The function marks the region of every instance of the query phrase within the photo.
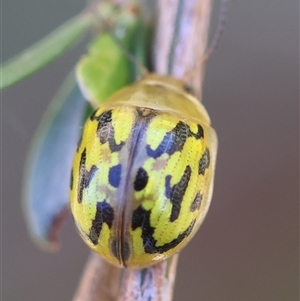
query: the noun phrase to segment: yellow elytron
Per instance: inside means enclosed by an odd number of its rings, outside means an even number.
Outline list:
[[[151,74],[134,84],[121,90],[108,99],[106,103],[93,113],[85,125],[73,163],[71,179],[71,211],[80,234],[89,247],[115,266],[140,268],[154,264],[169,257],[183,248],[196,232],[208,210],[212,195],[217,145],[217,137],[210,125],[210,119],[203,105],[193,96],[185,90],[183,82],[170,77]]]

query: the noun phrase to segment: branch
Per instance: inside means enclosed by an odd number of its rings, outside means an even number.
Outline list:
[[[159,0],[159,14],[154,53],[154,61],[156,73],[164,74],[168,74],[183,80],[194,89],[196,95],[199,99],[201,96],[205,65],[205,56],[209,26],[211,6],[211,0]]]
[[[80,283],[74,296],[73,301],[112,301],[117,300],[121,271],[120,269],[115,267],[103,260],[95,253],[91,253],[85,268],[84,273],[81,279]]]
[[[178,255],[175,255],[167,260],[145,269],[139,270],[133,270],[125,269],[121,284],[121,290],[118,301],[172,301],[173,293],[173,289],[175,280],[176,272],[176,268],[178,259]]]

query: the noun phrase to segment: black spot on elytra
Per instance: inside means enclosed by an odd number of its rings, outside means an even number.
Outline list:
[[[91,114],[90,119],[92,121],[93,121],[97,118],[95,117],[98,111],[98,109],[96,110]]]
[[[141,167],[142,168],[139,168],[136,176],[134,184],[134,188],[136,191],[140,191],[144,189],[146,187],[148,180],[148,174],[146,170]]]
[[[188,93],[194,95],[195,92],[194,91],[193,87],[191,85],[185,84],[184,83],[183,89]]]
[[[193,212],[199,209],[200,209],[200,207],[203,196],[200,192],[198,192],[195,197],[195,198],[192,203],[190,207],[190,211]]]
[[[192,136],[198,140],[199,139],[203,138],[204,136],[204,132],[202,127],[200,126],[202,125],[197,124],[197,133],[195,134],[191,132],[190,131],[191,136]]]
[[[95,218],[92,222],[92,226],[91,226],[89,235],[88,236],[93,244],[96,245],[98,244],[98,240],[104,223],[106,223],[109,228],[111,228],[114,217],[114,211],[112,207],[105,200],[102,202],[98,202],[97,204],[97,208]]]
[[[204,175],[205,174],[205,170],[209,167],[210,163],[210,153],[208,148],[206,148],[206,149],[199,161],[198,169],[198,173],[200,176],[200,174]]]
[[[120,184],[121,176],[121,172],[122,168],[121,164],[119,164],[114,166],[109,169],[109,182],[113,187],[118,188],[119,184]]]
[[[122,242],[120,247],[116,239],[114,239],[111,243],[110,248],[113,255],[116,258],[120,261],[120,263],[126,266],[126,261],[129,259],[131,252],[130,246],[128,242],[126,241]]]
[[[73,183],[74,179],[73,176],[73,169],[71,170],[70,181],[70,190],[74,189],[73,188]]]
[[[99,137],[101,144],[104,144],[108,142],[111,152],[115,152],[120,151],[123,146],[126,142],[122,141],[118,144],[116,142],[114,136],[115,138],[115,132],[114,128],[112,124],[112,110],[108,110],[110,111],[103,112],[100,116],[97,117],[92,115],[91,118],[94,118],[91,120],[96,120],[98,121],[97,132],[97,136]]]
[[[165,189],[166,187],[165,194],[168,199],[169,198],[172,204],[172,209],[170,217],[170,221],[173,222],[179,217],[180,212],[181,208],[181,204],[190,179],[191,173],[192,171],[190,166],[188,164],[185,169],[183,174],[179,182],[172,187],[170,185],[171,178],[172,176],[170,175],[166,176],[165,181]]]
[[[155,159],[159,157],[164,153],[171,155],[176,151],[180,151],[183,147],[185,142],[188,137],[188,135],[189,129],[187,125],[182,122],[179,122],[175,127],[175,128],[165,134],[164,138],[155,150],[152,150],[150,146],[148,144],[146,148],[148,156],[155,158]]]
[[[126,262],[129,258],[131,253],[130,244],[125,240],[122,245],[122,261],[125,266],[126,264]]]
[[[162,141],[155,150],[151,149],[150,145],[146,146],[147,155],[155,159],[159,157],[165,153],[169,154],[170,156],[177,151],[181,151],[183,148],[186,141],[189,137],[193,137],[199,139],[203,137],[203,131],[202,127],[198,124],[198,130],[196,134],[191,131],[188,125],[180,121],[172,130],[166,133]]]
[[[77,151],[78,153],[82,142],[83,136],[83,130],[82,130],[78,141],[77,144],[76,152]]]
[[[81,203],[82,202],[83,190],[88,187],[95,174],[98,169],[96,166],[97,165],[92,165],[91,170],[87,170],[86,165],[86,149],[84,149],[83,153],[82,151],[79,167],[79,178],[78,195],[78,199],[77,197],[78,203]]]
[[[142,236],[144,249],[146,253],[158,253],[154,251],[156,241],[153,237],[154,232],[155,228],[153,228],[150,224],[150,220],[151,210],[146,211],[143,207],[139,206],[138,208],[134,210],[132,217],[132,230],[134,230],[141,226],[142,230]]]
[[[156,241],[153,236],[155,227],[154,229],[150,224],[150,220],[151,210],[146,210],[140,206],[133,212],[132,223],[132,230],[136,230],[139,226],[142,230],[142,237],[144,249],[146,253],[151,254],[159,253],[161,254],[166,252],[171,249],[175,248],[178,244],[182,242],[184,238],[188,236],[191,232],[195,223],[195,219],[184,232],[180,234],[174,239],[172,241],[161,246],[156,246],[157,239]]]
[[[119,251],[118,243],[116,239],[113,239],[110,245],[111,253],[112,251],[113,256],[119,260],[120,262],[121,260],[121,255]]]

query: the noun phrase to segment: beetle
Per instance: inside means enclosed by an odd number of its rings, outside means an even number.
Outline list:
[[[114,94],[90,116],[86,123],[74,158],[71,176],[70,195],[71,210],[79,233],[89,247],[113,265],[121,267],[143,268],[165,259],[182,249],[191,239],[203,221],[208,210],[212,196],[217,147],[217,136],[210,124],[210,118],[205,108],[188,90],[183,82],[168,76],[150,74],[132,85],[124,88]]]

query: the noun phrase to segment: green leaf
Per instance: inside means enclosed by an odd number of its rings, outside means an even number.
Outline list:
[[[73,18],[61,26],[44,38],[20,54],[6,62],[1,67],[0,72],[1,76],[0,85],[0,90],[10,86],[46,66],[60,56],[70,48],[85,32],[92,24],[93,20],[90,15],[83,13]]]
[[[83,94],[91,103],[94,107],[98,107],[110,96],[115,92],[129,83],[133,80],[132,71],[133,69],[130,63],[127,52],[131,51],[135,42],[135,34],[138,30],[139,21],[139,17],[130,6],[122,11],[114,25],[112,32],[104,34],[96,39],[89,45],[88,54],[81,59],[77,65],[76,70],[77,79]]]
[[[130,68],[130,64],[121,49],[111,37],[109,34],[104,34],[94,41],[90,46],[89,51],[89,55],[81,59],[76,69],[77,78],[80,86],[85,97],[96,107],[108,98],[108,97],[131,81]]]
[[[86,111],[88,104],[84,99],[79,89],[76,85],[76,81],[73,74],[65,82],[55,98],[50,104],[35,135],[28,158],[25,171],[23,195],[24,199],[24,207],[29,230],[30,234],[39,245],[48,249],[55,249],[58,245],[57,235],[62,222],[69,212],[69,188],[71,169],[73,157],[76,149]]]

